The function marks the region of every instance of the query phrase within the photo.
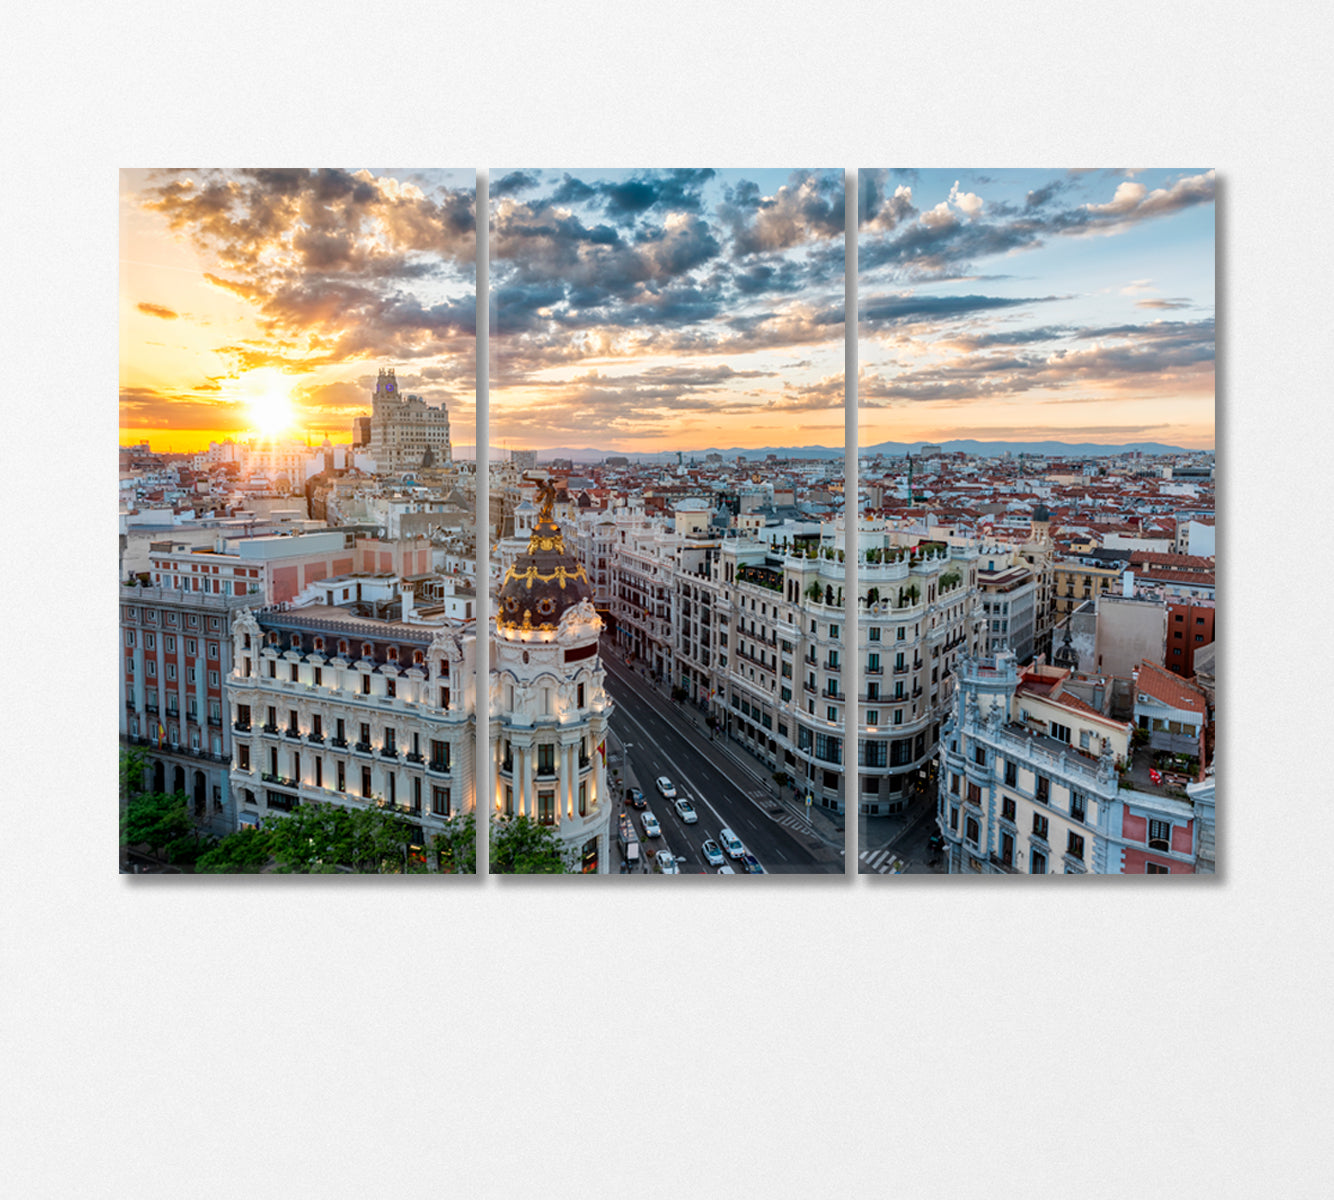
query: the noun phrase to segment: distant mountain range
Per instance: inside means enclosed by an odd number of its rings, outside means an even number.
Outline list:
[[[896,456],[919,452],[923,445],[937,445],[945,452],[962,452],[977,456],[993,456],[1027,454],[1054,457],[1103,457],[1135,452],[1151,455],[1205,453],[1155,442],[1139,442],[1116,445],[1093,443],[1066,443],[1055,441],[1023,442],[986,442],[968,439],[937,442],[884,442],[859,449],[859,457]],[[805,446],[801,447],[717,448],[681,452],[681,462],[701,462],[710,454],[718,454],[729,462],[741,457],[748,461],[763,461],[770,453],[781,459],[839,459],[845,454],[842,447]],[[591,448],[558,447],[537,452],[539,463],[561,458],[588,464],[599,463],[608,457],[619,456],[636,463],[675,464],[678,452],[633,453]]]

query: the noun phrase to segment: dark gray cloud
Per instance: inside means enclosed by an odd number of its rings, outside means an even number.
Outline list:
[[[878,326],[907,324],[925,320],[937,321],[962,318],[973,314],[1053,301],[1060,298],[1055,296],[1014,298],[979,295],[922,295],[914,293],[905,295],[872,297],[860,306],[859,321],[869,333]]]
[[[541,179],[536,172],[528,171],[510,171],[498,180],[491,181],[489,189],[491,197],[498,197],[511,195],[537,187]]]

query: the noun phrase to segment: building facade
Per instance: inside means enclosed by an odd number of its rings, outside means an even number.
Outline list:
[[[397,474],[427,465],[441,466],[452,461],[448,410],[445,406],[431,407],[418,396],[400,394],[393,368],[380,370],[372,397],[372,413],[370,421],[370,452],[377,474]]]
[[[574,870],[605,875],[611,868],[611,821],[617,805],[606,784],[605,742],[613,705],[606,691],[598,647],[603,624],[591,602],[591,590],[583,567],[569,551],[553,516],[554,488],[546,486],[526,550],[509,566],[498,593],[491,639],[489,750],[492,813],[499,818],[525,816],[555,831]]]
[[[232,662],[232,616],[257,598],[248,595],[148,586],[121,585],[119,595],[124,701],[120,709],[120,738],[123,746],[140,748],[146,759],[145,787],[154,792],[185,792],[197,824],[211,832],[222,836],[234,830],[236,815],[229,775],[231,748],[225,689]]]
[[[313,605],[301,609],[282,606],[238,613],[232,627],[232,667],[227,692],[234,750],[230,778],[239,827],[259,825],[271,813],[285,813],[302,803],[331,803],[346,807],[389,807],[413,824],[418,843],[424,847],[452,815],[475,810],[475,720],[473,676],[476,640],[468,622],[384,620],[361,616],[350,609]]]

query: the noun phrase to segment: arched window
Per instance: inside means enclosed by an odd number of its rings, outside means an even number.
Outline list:
[[[338,643],[338,651],[339,655],[344,656],[349,652],[349,642],[345,639],[340,639]]]
[[[316,636],[313,640],[313,648],[315,652],[323,653],[325,647],[325,641],[323,637]]]
[[[364,659],[369,659],[373,658],[373,644],[364,641],[361,646],[361,657]]]
[[[387,648],[386,655],[386,660],[389,662],[397,662],[398,658],[398,648],[392,646]]]

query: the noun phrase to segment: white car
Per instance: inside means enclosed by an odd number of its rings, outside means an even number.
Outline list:
[[[680,874],[675,856],[668,850],[662,850],[656,853],[656,871],[665,874]]]
[[[706,839],[701,846],[707,864],[711,866],[721,866],[725,865],[724,855],[717,842],[712,839]]]
[[[675,799],[677,795],[677,790],[669,777],[663,776],[656,779],[656,787],[659,793],[666,799]]]
[[[655,815],[650,811],[646,811],[642,817],[642,821],[645,837],[657,837],[661,835],[661,827]]]
[[[684,823],[691,824],[698,822],[698,815],[690,801],[683,797],[675,800],[675,807],[678,814]]]

